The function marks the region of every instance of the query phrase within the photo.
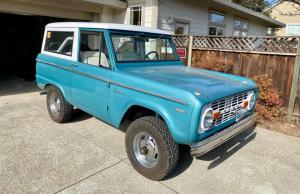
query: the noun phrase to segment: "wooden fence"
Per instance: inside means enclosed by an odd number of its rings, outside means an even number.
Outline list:
[[[174,36],[174,40],[178,48],[184,48],[188,51],[187,54],[188,57],[184,61],[188,66],[200,68],[205,64],[216,61],[226,64],[233,64],[233,70],[234,74],[245,76],[250,78],[256,75],[266,74],[269,77],[273,79],[273,83],[275,87],[282,95],[286,105],[288,108],[288,120],[291,121],[293,116],[299,117],[300,113],[300,82],[299,77],[300,55],[300,37],[234,37],[212,36]]]

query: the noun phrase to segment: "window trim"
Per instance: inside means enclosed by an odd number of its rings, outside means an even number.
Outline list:
[[[41,53],[44,54],[51,56],[68,60],[75,61],[77,60],[77,56],[78,40],[78,28],[46,28],[44,33],[43,42],[42,46]],[[72,56],[65,55],[57,53],[51,52],[45,50],[45,46],[47,38],[47,35],[49,31],[56,32],[72,32],[74,33],[73,42],[72,52]]]
[[[143,14],[144,10],[143,5],[131,5],[133,6],[129,6],[129,23],[130,25],[134,25],[135,24],[131,24],[132,16],[132,12],[134,11],[130,10],[135,7],[140,7],[139,11],[141,12],[140,16],[141,20],[140,18],[141,22],[140,20],[140,25],[136,25],[139,26],[143,26]]]

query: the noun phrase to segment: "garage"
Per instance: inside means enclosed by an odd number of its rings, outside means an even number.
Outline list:
[[[32,16],[1,13],[0,14],[0,19],[2,24],[0,27],[0,60],[1,68],[0,77],[3,79],[14,77],[18,77],[22,78],[26,80],[34,80],[35,70],[35,59],[40,50],[43,34],[44,26],[49,23],[54,22],[58,22],[67,21],[67,19],[38,16]]]
[[[100,21],[113,22],[114,15],[113,14],[120,10],[124,10],[127,5],[123,2],[114,0],[110,1],[94,0],[43,0],[39,1],[29,0],[0,0],[0,19],[1,23],[0,30],[0,65],[1,69],[0,74],[0,92],[8,89],[13,91],[13,83],[21,84],[19,82],[33,81],[35,78],[35,60],[37,55],[40,51],[44,28],[49,23],[56,22],[79,21]]]

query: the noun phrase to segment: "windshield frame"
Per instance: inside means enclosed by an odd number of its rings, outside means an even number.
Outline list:
[[[119,64],[134,63],[152,63],[171,62],[179,62],[181,61],[178,55],[176,47],[173,40],[172,35],[164,34],[159,34],[144,32],[127,31],[117,30],[110,30],[109,33],[109,37],[110,39],[113,57],[115,61],[115,63]],[[117,35],[132,36],[137,35],[141,35],[141,37],[157,38],[162,37],[169,40],[170,47],[171,47],[174,53],[174,55],[175,59],[171,60],[129,60],[125,60],[121,61],[117,59],[116,51],[114,46],[113,43],[112,35],[115,35],[113,34]]]

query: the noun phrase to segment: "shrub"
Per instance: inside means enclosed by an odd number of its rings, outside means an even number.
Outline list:
[[[280,120],[283,118],[285,111],[283,106],[284,102],[279,92],[275,89],[273,84],[273,80],[267,77],[269,76],[265,75],[258,75],[260,76],[255,76],[252,78],[256,83],[258,87],[259,91],[259,95],[256,107],[256,111],[258,114],[258,122],[262,123],[263,120],[268,120],[273,121]],[[206,62],[201,64],[201,67],[205,69],[226,73],[233,73],[233,64],[225,63],[221,60],[216,59],[218,60],[208,61]]]
[[[258,114],[258,121],[260,122],[264,119],[268,120],[273,121],[281,119],[284,114],[284,107],[283,109],[284,102],[280,95],[280,93],[274,88],[273,84],[273,80],[269,78],[265,75],[262,75],[258,76],[254,76],[253,79],[256,83],[258,87],[259,91],[258,103],[257,103],[256,107],[256,111]]]
[[[211,60],[213,61],[208,61],[202,64],[201,65],[202,68],[209,70],[221,72],[226,73],[232,73],[233,71],[233,64],[226,63],[221,60]]]

